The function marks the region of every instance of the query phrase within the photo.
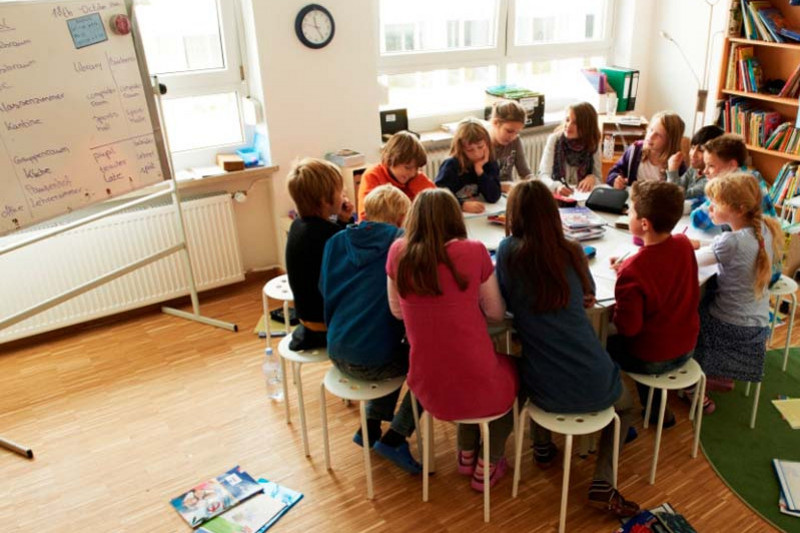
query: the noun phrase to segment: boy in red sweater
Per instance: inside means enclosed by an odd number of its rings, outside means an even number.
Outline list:
[[[692,244],[684,234],[671,234],[683,211],[684,195],[680,187],[672,183],[652,181],[637,182],[631,187],[630,232],[645,242],[639,252],[620,264],[612,259],[612,266],[617,272],[615,291],[616,306],[613,319],[619,334],[608,339],[608,351],[624,371],[648,374],[659,374],[681,366],[692,356],[699,330],[699,293],[698,268]],[[651,421],[656,423],[660,405],[660,395],[654,395]],[[649,388],[636,383],[642,405],[646,405]],[[673,413],[666,409],[664,427],[671,427],[675,422]]]
[[[362,177],[359,187],[358,200],[359,221],[365,220],[364,201],[369,192],[381,185],[388,183],[398,188],[412,201],[420,191],[435,187],[434,183],[423,173],[419,169],[427,164],[427,155],[424,147],[414,134],[407,131],[400,131],[391,137],[382,150],[382,159],[381,163],[367,170]]]

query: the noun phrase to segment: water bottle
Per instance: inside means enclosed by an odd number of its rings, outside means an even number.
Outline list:
[[[267,347],[265,351],[265,361],[262,366],[262,371],[265,377],[268,398],[277,401],[283,401],[284,397],[283,394],[282,381],[280,371],[280,364],[271,347]]]
[[[612,159],[614,154],[614,141],[611,135],[605,135],[603,142],[603,157],[606,159]]]

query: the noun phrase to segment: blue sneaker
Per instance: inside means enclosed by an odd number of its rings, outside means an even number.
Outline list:
[[[353,435],[352,441],[359,446],[363,448],[363,437],[360,429]],[[373,447],[380,437],[379,435],[374,439],[370,439],[370,447]]]
[[[397,466],[411,474],[418,474],[422,472],[422,466],[412,456],[410,452],[408,443],[404,442],[396,447],[389,446],[380,441],[374,444],[373,449],[377,454],[395,463]]]

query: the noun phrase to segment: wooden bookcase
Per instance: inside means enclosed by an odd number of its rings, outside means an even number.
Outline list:
[[[644,139],[648,123],[646,119],[642,116],[639,125],[624,124],[621,120],[625,115],[618,114],[613,116],[602,114],[598,116],[599,126],[601,133],[601,148],[604,139],[608,135],[612,136],[614,143],[614,153],[612,158],[602,158],[602,178],[605,179],[611,168],[620,158],[628,146],[637,140]]]
[[[760,92],[756,93],[737,90],[726,89],[726,81],[728,73],[731,45],[753,46],[754,54],[761,66],[764,81],[778,79],[787,80],[800,63],[800,43],[793,42],[779,43],[748,39],[744,35],[744,24],[742,30],[734,35],[729,34],[725,37],[723,51],[720,62],[717,98],[720,103],[732,97],[742,97],[751,105],[767,110],[776,111],[781,114],[782,122],[796,122],[798,111],[798,98],[785,98]],[[772,183],[782,166],[789,161],[800,161],[800,156],[769,149],[748,142],[747,146],[751,157],[752,166],[760,172],[768,183]],[[781,12],[789,27],[800,28],[800,6],[790,6],[787,0],[769,0],[774,8]],[[732,0],[728,7],[741,9],[741,1]]]

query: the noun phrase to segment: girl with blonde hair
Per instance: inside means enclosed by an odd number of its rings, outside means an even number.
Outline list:
[[[677,171],[680,176],[686,171],[686,166],[682,159],[670,157],[680,152],[682,139],[685,127],[684,122],[678,114],[670,111],[662,111],[657,113],[651,118],[644,141],[637,141],[627,148],[623,155],[611,169],[605,183],[619,189],[623,189],[637,180],[651,180],[666,181],[666,171]]]
[[[732,230],[717,236],[709,247],[701,249],[698,253],[698,266],[717,264],[719,271],[715,286],[701,306],[701,325],[694,357],[710,378],[758,382],[762,380],[767,340],[769,336],[769,298],[767,290],[771,275],[773,259],[781,254],[781,229],[776,219],[762,214],[762,194],[757,180],[752,175],[738,172],[716,178],[706,185],[706,194],[711,202],[709,211],[714,224],[728,224]],[[714,403],[706,398],[703,405],[708,409]]]

